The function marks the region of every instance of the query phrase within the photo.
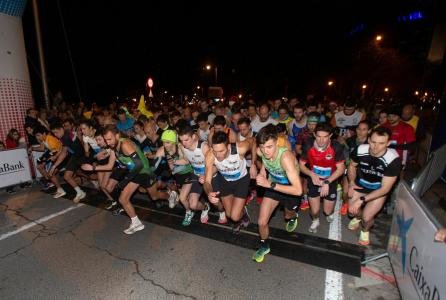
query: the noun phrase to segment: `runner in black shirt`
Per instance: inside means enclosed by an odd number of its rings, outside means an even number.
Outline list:
[[[77,203],[85,197],[86,193],[79,187],[74,179],[74,176],[77,170],[80,170],[81,166],[85,161],[85,156],[84,149],[82,143],[78,138],[75,132],[71,131],[65,131],[61,123],[53,123],[51,126],[51,130],[54,135],[61,141],[63,146],[66,150],[65,152],[69,158],[69,159],[65,167],[64,177],[65,181],[71,185],[76,192],[76,196],[73,200],[73,202]]]
[[[356,230],[362,221],[362,230],[360,234],[359,243],[365,245],[369,245],[369,230],[373,225],[375,216],[381,209],[385,202],[386,198],[392,187],[396,182],[401,169],[401,161],[396,151],[389,148],[391,133],[389,129],[381,127],[376,127],[372,132],[367,144],[360,145],[350,156],[350,163],[348,169],[349,189],[348,193],[349,197],[349,213],[355,217],[350,222],[348,226],[349,230]]]

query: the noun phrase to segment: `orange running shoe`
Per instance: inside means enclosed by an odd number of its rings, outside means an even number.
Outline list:
[[[343,203],[340,210],[341,215],[343,216],[347,215],[348,211],[348,203],[346,202],[347,203]]]

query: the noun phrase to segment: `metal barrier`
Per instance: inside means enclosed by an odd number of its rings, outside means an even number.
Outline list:
[[[415,178],[413,179],[411,187],[414,192],[418,197],[422,197],[425,193],[441,176],[445,169],[446,165],[446,144],[441,147],[435,151],[431,153],[428,161],[421,170]]]

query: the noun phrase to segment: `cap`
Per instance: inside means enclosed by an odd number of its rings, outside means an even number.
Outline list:
[[[161,138],[161,140],[166,142],[177,143],[177,135],[175,131],[173,130],[166,130],[162,133]]]
[[[307,123],[310,122],[318,123],[319,121],[319,117],[315,116],[309,116],[307,119]]]

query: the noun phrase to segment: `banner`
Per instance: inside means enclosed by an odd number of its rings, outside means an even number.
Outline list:
[[[43,177],[41,173],[38,170],[36,166],[37,166],[37,160],[42,156],[44,152],[32,151],[33,166],[35,171],[35,176],[36,178],[40,178]]]
[[[19,149],[0,151],[0,188],[31,181],[31,172],[30,167],[29,160],[26,149],[21,148]]]
[[[396,198],[396,206],[394,212],[388,246],[388,251],[389,255],[402,299],[416,299],[435,300],[446,299],[446,287],[445,283],[446,273],[446,244],[434,242],[434,236],[438,228],[438,223],[428,210],[425,209],[418,198],[412,192],[406,183],[401,182],[398,187]]]

